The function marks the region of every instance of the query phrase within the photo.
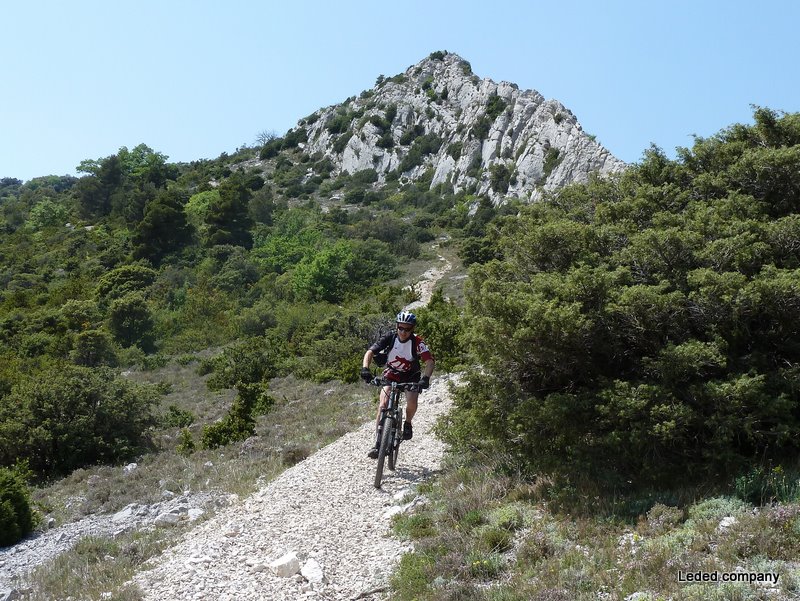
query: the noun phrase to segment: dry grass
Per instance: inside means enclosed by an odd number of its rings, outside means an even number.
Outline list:
[[[433,501],[415,514],[395,518],[395,532],[414,541],[415,552],[404,557],[392,581],[394,600],[434,600],[469,599],[489,601],[566,600],[704,600],[709,599],[784,600],[800,598],[800,506],[797,502],[758,508],[729,497],[716,497],[688,504],[684,509],[656,504],[632,526],[627,516],[618,519],[602,514],[580,516],[551,510],[547,486],[530,486],[500,472],[490,461],[447,470],[438,481],[424,491]],[[697,584],[680,580],[682,574],[699,572],[722,574],[739,571],[754,573],[776,572],[780,575],[777,587],[746,583],[730,584]]]
[[[42,512],[56,518],[59,524],[90,514],[115,512],[132,503],[151,504],[162,500],[163,491],[247,495],[320,448],[374,417],[376,398],[374,390],[361,384],[344,384],[337,382],[318,384],[298,380],[291,376],[272,380],[269,392],[277,400],[271,412],[258,418],[255,436],[246,441],[211,450],[199,450],[185,457],[177,452],[180,428],[164,428],[154,433],[155,451],[140,458],[135,469],[126,472],[122,466],[107,466],[78,470],[68,477],[33,491],[34,500]],[[138,598],[135,589],[124,585],[142,563],[176,540],[184,527],[175,527],[122,535],[114,539],[104,538],[85,539],[70,552],[36,570],[31,581],[30,599],[115,599],[128,601]],[[153,383],[166,382],[161,408],[165,413],[170,404],[192,413],[196,419],[190,428],[197,442],[202,424],[212,422],[224,414],[235,395],[234,391],[210,392],[205,385],[206,377],[198,375],[198,363],[183,360],[149,372],[132,372],[128,377]]]

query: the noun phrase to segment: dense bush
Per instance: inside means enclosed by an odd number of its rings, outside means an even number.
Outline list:
[[[394,265],[396,261],[381,244],[374,241],[369,242],[341,240],[320,250],[299,263],[294,271],[293,282],[297,294],[302,298],[313,301],[341,302],[349,295],[362,290],[377,281],[388,278],[395,273]]]
[[[417,311],[418,319],[418,329],[434,354],[438,371],[450,371],[465,365],[467,361],[467,350],[463,339],[464,323],[464,317],[461,309],[453,303],[445,299],[442,290],[437,287],[426,307],[421,308]]]
[[[561,161],[560,150],[552,147],[547,150],[543,164],[543,174],[542,179],[545,180],[549,177]]]
[[[398,171],[405,172],[410,170],[417,166],[422,165],[424,157],[430,154],[434,154],[439,151],[443,140],[434,134],[426,134],[416,138],[408,152],[399,165]]]
[[[114,366],[118,363],[113,341],[107,332],[100,330],[87,330],[76,335],[74,348],[70,354],[70,358],[74,364],[90,367],[103,365]]]
[[[19,541],[32,531],[34,526],[34,515],[31,507],[30,496],[26,483],[17,470],[0,467],[0,547],[9,546]]]
[[[487,137],[492,125],[493,120],[490,116],[486,114],[477,119],[470,132],[470,136],[478,139],[479,140],[483,140]]]
[[[284,142],[283,138],[275,138],[265,142],[259,152],[259,158],[263,160],[267,160],[277,156],[283,147]]]
[[[25,377],[15,385],[10,394],[0,399],[0,465],[11,465],[18,459],[27,459],[33,472],[42,476],[63,475],[76,468],[103,462],[112,462],[129,459],[142,451],[148,443],[145,432],[153,423],[151,409],[157,397],[153,390],[133,385],[120,378],[109,368],[92,368],[70,365],[55,365],[39,373]]]
[[[268,381],[277,374],[277,361],[284,346],[276,338],[258,337],[241,341],[226,349],[211,362],[213,372],[207,382],[210,389],[236,388],[238,393],[232,405],[224,417],[215,423],[206,425],[202,429],[201,444],[205,449],[213,448],[244,440],[253,435],[255,431],[255,415],[268,412],[275,400],[268,394]]]
[[[206,223],[206,219],[213,205],[217,204],[220,200],[219,191],[215,189],[196,193],[191,196],[184,207],[188,223],[201,239],[205,239],[207,234],[208,226]]]
[[[185,200],[180,193],[173,191],[163,191],[145,206],[143,218],[137,225],[133,241],[134,247],[134,257],[148,259],[154,264],[159,264],[166,255],[180,249],[191,241],[192,234],[184,209]]]
[[[110,302],[135,292],[144,292],[155,280],[157,272],[148,267],[136,264],[122,266],[111,271],[101,277],[96,288],[96,296],[104,302]]]
[[[211,204],[205,218],[208,234],[206,241],[207,246],[223,244],[239,245],[249,249],[252,244],[252,237],[250,230],[252,223],[249,216],[248,207],[252,192],[249,178],[243,174],[236,173],[219,185],[219,200]]]
[[[506,165],[499,163],[491,165],[490,170],[490,184],[493,191],[504,195],[508,190],[512,175],[512,171]]]
[[[332,146],[334,151],[338,153],[343,152],[349,141],[352,137],[353,133],[348,131],[338,136],[334,142]]]
[[[353,119],[353,115],[345,109],[341,109],[331,117],[330,117],[326,123],[326,129],[332,134],[342,134],[348,130]]]
[[[450,144],[447,149],[448,154],[454,161],[458,161],[462,153],[463,149],[463,142],[455,142]]]
[[[255,426],[254,407],[262,391],[260,386],[239,384],[239,393],[227,414],[220,420],[214,423],[203,426],[201,437],[201,443],[204,449],[212,449],[236,442],[244,441],[255,433]]]
[[[401,136],[399,140],[400,145],[404,146],[408,146],[416,139],[424,134],[424,127],[420,124],[418,124],[407,128]]]
[[[460,395],[452,435],[465,441],[489,440],[525,461],[531,469],[585,472],[620,484],[686,480],[735,474],[755,461],[797,457],[800,450],[800,396],[797,380],[800,349],[796,315],[800,307],[800,237],[794,213],[800,202],[800,116],[756,110],[754,126],[732,126],[710,139],[699,139],[674,162],[654,148],[620,178],[568,188],[505,223],[497,248],[504,259],[473,268],[467,290],[467,336],[483,367]]]
[[[152,330],[154,325],[153,315],[147,302],[141,293],[131,293],[123,297],[115,300],[109,306],[109,329],[117,341],[124,346],[137,345],[144,349],[151,349],[153,342],[153,334]]]
[[[276,368],[279,357],[284,347],[276,337],[254,337],[237,342],[226,349],[211,361],[212,373],[207,383],[209,388],[213,390],[236,387],[240,383],[251,384],[265,382],[276,375]]]
[[[507,105],[506,101],[496,94],[492,94],[487,101],[486,113],[493,122],[503,111]]]

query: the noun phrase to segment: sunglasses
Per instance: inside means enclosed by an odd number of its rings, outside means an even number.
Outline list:
[[[397,325],[397,330],[405,332],[411,332],[413,329],[413,327],[405,327]]]

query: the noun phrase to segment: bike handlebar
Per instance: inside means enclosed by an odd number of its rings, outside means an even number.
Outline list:
[[[419,392],[426,389],[414,382],[403,383],[397,382],[381,377],[373,377],[367,384],[374,386],[393,386],[402,391],[406,391]]]

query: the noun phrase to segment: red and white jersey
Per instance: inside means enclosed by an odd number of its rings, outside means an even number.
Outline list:
[[[407,341],[403,342],[393,332],[388,334],[369,348],[374,352],[379,352],[389,348],[385,367],[397,373],[411,373],[420,371],[420,365],[419,361],[426,362],[433,359],[433,355],[421,337],[415,334],[411,335]],[[414,350],[414,344],[416,348],[416,354]]]

